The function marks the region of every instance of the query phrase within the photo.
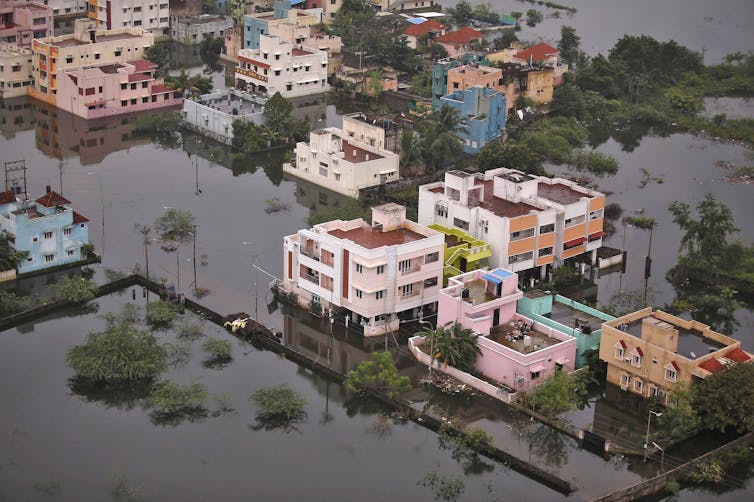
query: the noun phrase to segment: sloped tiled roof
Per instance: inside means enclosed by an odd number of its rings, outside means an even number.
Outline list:
[[[86,222],[90,221],[89,219],[79,213],[75,211],[73,211],[73,219],[72,224],[77,224]]]
[[[460,44],[468,43],[476,39],[481,39],[483,35],[482,32],[469,27],[465,27],[455,31],[449,32],[437,38],[436,41],[445,43]]]
[[[54,207],[63,204],[70,204],[70,201],[61,195],[54,191],[51,191],[36,199],[37,203],[46,207]]]
[[[0,193],[0,204],[6,204],[14,202],[16,202],[16,198],[15,193],[11,190]]]
[[[735,348],[729,352],[725,356],[726,358],[737,362],[746,362],[752,358],[745,352],[739,348]]]
[[[722,370],[725,367],[716,359],[718,358],[713,357],[699,365],[699,367],[704,369],[712,373],[714,373]]]
[[[531,47],[530,47],[516,54],[516,58],[517,58],[529,61],[530,59],[535,62],[541,62],[545,60],[551,55],[559,53],[558,49],[545,43],[541,43]]]
[[[420,24],[410,24],[404,32],[407,35],[417,37],[428,33],[432,31],[440,31],[445,29],[445,25],[433,19],[430,19]]]

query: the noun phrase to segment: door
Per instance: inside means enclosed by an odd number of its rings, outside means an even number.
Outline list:
[[[493,313],[493,321],[492,325],[493,327],[499,325],[500,311],[499,307],[498,309],[495,309]]]

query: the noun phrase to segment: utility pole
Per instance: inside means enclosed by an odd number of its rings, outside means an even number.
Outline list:
[[[177,266],[177,274],[176,293],[177,295],[180,294],[180,243],[179,243],[176,248]]]
[[[196,232],[197,226],[195,223],[193,226],[193,260],[192,258],[193,264],[194,284],[194,288],[195,292],[198,288],[197,279],[196,254]]]
[[[151,229],[146,225],[142,225],[139,230],[142,234],[144,239],[145,265],[146,276],[149,280],[149,271],[148,250],[149,240],[148,236]]]
[[[63,168],[64,164],[62,160],[62,159],[58,161],[59,179],[59,188],[60,192],[59,192],[62,197],[63,193]]]

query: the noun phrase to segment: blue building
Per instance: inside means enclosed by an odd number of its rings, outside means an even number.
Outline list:
[[[20,200],[12,190],[0,193],[0,227],[12,246],[17,250],[29,252],[28,258],[18,266],[17,273],[22,274],[78,262],[86,258],[82,252],[82,247],[89,244],[88,227],[88,219],[73,210],[68,200],[48,188],[47,194],[34,200]]]
[[[485,66],[489,66],[490,64],[485,55],[472,53],[467,53],[458,59],[454,59],[448,58],[437,61],[432,68],[432,108],[433,112],[438,110],[441,106],[441,98],[447,94],[447,79],[449,70],[465,64],[476,64]]]
[[[243,48],[248,49],[259,49],[259,45],[260,35],[269,35],[270,31],[269,22],[274,20],[285,19],[288,17],[288,12],[292,7],[292,5],[298,5],[304,3],[304,0],[275,0],[272,11],[254,14],[244,16]]]
[[[441,98],[441,105],[447,105],[457,110],[461,121],[461,126],[457,134],[463,141],[465,152],[471,154],[479,153],[482,148],[502,135],[505,126],[506,106],[506,99],[503,93],[490,88],[479,86],[474,86],[467,89],[456,91]]]

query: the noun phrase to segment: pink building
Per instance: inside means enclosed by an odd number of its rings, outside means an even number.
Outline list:
[[[445,48],[448,53],[448,57],[455,58],[473,50],[475,43],[480,44],[483,38],[483,33],[470,27],[465,27],[456,31],[450,32],[435,38],[436,42]]]
[[[365,336],[380,335],[398,328],[401,317],[417,317],[425,306],[434,309],[442,283],[444,240],[443,234],[406,219],[405,207],[391,203],[372,208],[372,225],[368,224],[361,218],[348,221],[336,220],[314,226],[284,238],[283,289],[289,293],[294,293],[302,306],[320,305],[338,315],[344,315],[347,323],[363,328]]]
[[[164,81],[153,76],[157,66],[154,63],[144,60],[138,60],[129,62],[84,66],[63,70],[58,82],[57,107],[81,117],[88,119],[181,105],[184,99],[179,92],[165,86]]]
[[[18,0],[19,1],[0,1],[0,41],[16,44],[21,47],[30,48],[33,39],[53,36],[53,14],[51,8],[42,3]]]
[[[491,271],[476,270],[451,278],[447,287],[440,291],[438,303],[438,326],[457,321],[464,329],[470,329],[479,334],[478,345],[482,353],[477,359],[475,367],[478,372],[498,383],[499,388],[516,392],[531,388],[556,371],[574,371],[577,339],[516,313],[516,302],[524,295],[518,288],[518,275],[500,267]],[[423,337],[414,337],[411,344],[414,348],[424,343]]]

